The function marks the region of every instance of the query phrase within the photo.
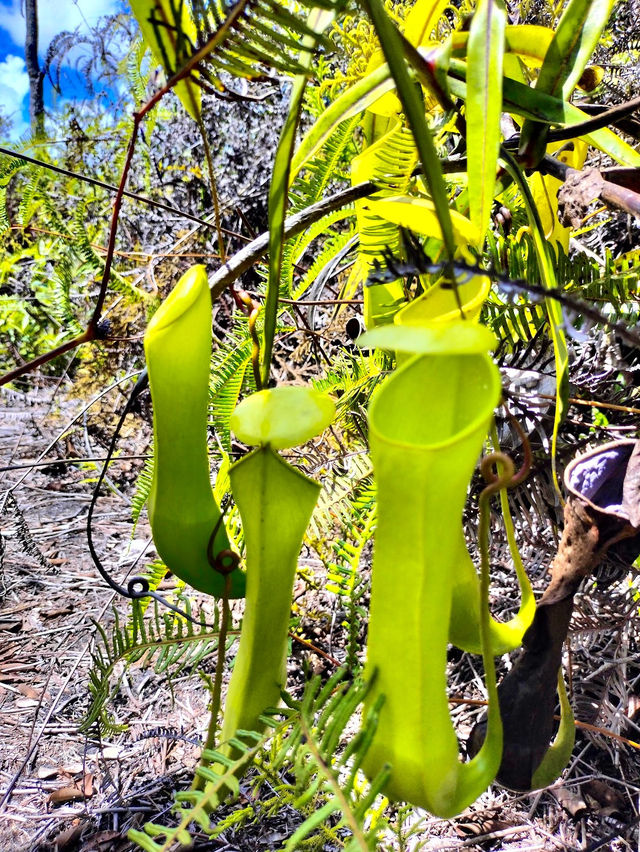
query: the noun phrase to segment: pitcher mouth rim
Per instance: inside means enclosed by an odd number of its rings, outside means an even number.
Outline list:
[[[490,418],[493,411],[500,401],[502,387],[500,373],[494,362],[488,353],[448,353],[444,355],[430,355],[418,354],[413,356],[394,373],[375,396],[369,407],[369,425],[370,431],[386,443],[399,448],[403,447],[409,450],[436,450],[455,444],[472,433]],[[488,388],[486,393],[487,402],[482,411],[475,416],[459,430],[449,437],[441,441],[433,442],[410,442],[389,437],[375,425],[375,409],[388,383],[409,370],[421,359],[428,358],[480,358],[489,369],[488,374],[492,382],[492,387]]]

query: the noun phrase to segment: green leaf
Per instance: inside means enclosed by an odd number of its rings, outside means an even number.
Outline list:
[[[503,109],[508,112],[550,124],[567,127],[587,121],[590,117],[577,107],[570,103],[531,88],[506,76],[503,80]],[[579,137],[610,156],[619,163],[631,167],[640,167],[640,154],[608,128],[601,129]],[[449,85],[452,95],[466,100],[467,94],[466,76],[467,72],[466,63],[452,58],[449,70]]]
[[[405,228],[424,235],[443,239],[442,222],[434,203],[430,198],[410,196],[396,196],[379,200],[371,200],[366,203],[371,213]],[[453,240],[454,246],[465,246],[476,242],[478,238],[478,233],[476,228],[468,218],[454,210],[449,210],[448,222]]]
[[[564,11],[542,64],[536,85],[536,89],[568,100],[591,57],[610,15],[614,0],[571,0]]]
[[[536,84],[536,90],[560,97],[567,101],[590,59],[610,15],[614,0],[570,0],[561,18],[543,61]],[[546,130],[538,124],[525,121],[521,134],[520,154],[526,165],[535,166],[546,152]]]
[[[478,232],[476,248],[481,248],[489,224],[494,195],[497,162],[500,142],[500,122],[502,98],[503,61],[506,14],[500,0],[481,0],[471,22],[468,45],[468,73],[466,114],[467,130],[468,184],[470,217]]]
[[[455,251],[455,243],[446,187],[444,182],[441,165],[435,147],[431,131],[426,119],[424,103],[420,93],[412,79],[405,61],[402,37],[393,24],[381,0],[362,0],[362,4],[372,20],[396,86],[397,93],[412,131],[423,169],[439,222],[446,253],[449,259],[453,259]]]
[[[269,277],[264,312],[263,346],[261,370],[262,385],[267,385],[270,371],[270,364],[277,319],[280,281],[283,255],[284,227],[287,205],[292,155],[303,102],[303,96],[307,81],[307,74],[300,74],[294,79],[289,110],[280,138],[276,153],[269,194]],[[333,10],[314,9],[310,14],[307,22],[310,28],[319,35],[308,35],[303,38],[300,63],[305,69],[310,68],[313,60],[313,49],[320,34],[331,22],[335,14]]]
[[[336,128],[345,120],[365,110],[382,96],[396,87],[391,76],[389,66],[384,63],[349,88],[327,107],[304,136],[291,163],[291,180],[318,151],[331,136]]]
[[[556,467],[556,450],[559,427],[566,415],[568,409],[569,389],[569,377],[568,373],[569,359],[561,306],[555,299],[546,298],[545,303],[554,349],[556,373],[556,403],[552,444],[552,471],[556,489],[560,492]],[[503,149],[501,157],[506,167],[519,189],[526,208],[543,285],[548,289],[556,289],[558,285],[549,247],[531,191],[523,174],[515,160]]]

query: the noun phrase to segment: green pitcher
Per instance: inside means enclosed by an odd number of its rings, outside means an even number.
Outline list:
[[[385,792],[393,799],[409,801],[445,818],[456,814],[474,800],[494,778],[501,758],[502,732],[495,689],[495,672],[489,636],[489,617],[486,599],[482,605],[481,637],[489,700],[489,733],[479,754],[465,766],[459,761],[457,738],[449,715],[446,688],[446,669],[453,590],[460,553],[461,521],[468,485],[501,392],[499,373],[487,353],[416,355],[382,386],[369,408],[370,442],[378,495],[378,524],[375,541],[366,675],[375,677],[369,700],[372,704],[381,693],[386,698],[380,714],[379,724],[364,766],[372,776],[387,762],[393,769]]]

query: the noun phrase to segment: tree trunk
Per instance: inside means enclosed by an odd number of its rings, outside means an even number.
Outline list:
[[[25,59],[29,79],[30,97],[30,121],[32,133],[37,137],[44,137],[44,111],[43,88],[44,73],[40,68],[38,56],[38,19],[37,0],[25,0],[26,31],[25,44]]]

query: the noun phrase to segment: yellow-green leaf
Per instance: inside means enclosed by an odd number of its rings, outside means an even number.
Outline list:
[[[480,0],[470,28],[468,47],[467,103],[466,108],[469,206],[471,220],[478,232],[476,248],[481,249],[489,223],[494,195],[497,161],[500,142],[500,121],[502,106],[503,57],[506,14],[500,0]]]
[[[440,222],[434,203],[426,197],[396,196],[388,199],[368,201],[368,207],[372,213],[403,227],[424,235],[443,239]],[[450,218],[454,241],[457,246],[464,246],[478,243],[478,231],[472,222],[466,217],[454,210],[450,210]]]
[[[174,4],[168,0],[129,0],[132,11],[140,27],[144,41],[151,50],[155,61],[163,67],[169,78],[183,68],[189,55],[187,46],[196,42],[196,28],[185,3]],[[201,105],[201,95],[199,87],[194,83],[185,79],[175,85],[174,90],[184,107],[194,120],[199,121]],[[175,9],[180,8],[180,20],[176,20]]]

